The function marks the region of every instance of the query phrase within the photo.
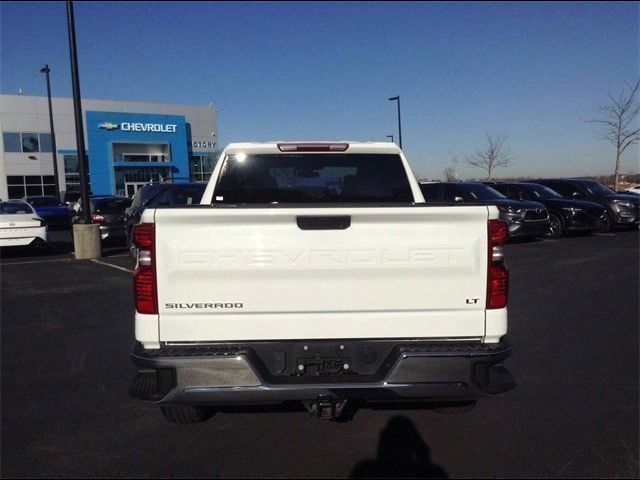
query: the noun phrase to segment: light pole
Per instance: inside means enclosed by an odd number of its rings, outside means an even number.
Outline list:
[[[59,201],[60,199],[60,188],[57,159],[57,152],[55,136],[53,115],[52,108],[50,81],[49,72],[51,71],[47,63],[40,71],[40,72],[45,74],[46,78],[48,102],[50,126],[51,143],[53,162],[55,189],[55,194]]]
[[[394,135],[392,134],[390,135],[386,135],[387,138],[390,138],[392,144],[393,142],[394,144]]]
[[[89,192],[87,178],[88,167],[85,149],[80,90],[76,45],[73,5],[70,0],[66,1],[69,41],[72,85],[75,122],[75,129],[79,169],[83,224],[74,224],[73,229],[75,259],[99,258],[101,254],[101,238],[98,224],[92,224]]]
[[[84,137],[79,79],[77,59],[73,4],[71,1],[66,1],[69,40],[71,71],[75,124],[75,128],[79,169],[82,208],[84,224],[91,224],[90,202],[87,178],[87,167]]]
[[[392,101],[397,101],[398,122],[399,138],[399,146],[401,150],[402,148],[402,141],[401,124],[400,103],[400,98],[398,94],[397,96],[391,97],[387,100]]]

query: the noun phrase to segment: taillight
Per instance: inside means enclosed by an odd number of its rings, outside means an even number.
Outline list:
[[[133,243],[138,249],[138,263],[134,275],[134,292],[136,309],[139,313],[146,314],[157,314],[158,310],[155,253],[155,224],[151,223],[143,223],[134,226],[133,233]]]
[[[104,217],[101,215],[94,213],[92,215],[92,219],[94,223],[103,223],[104,221]]]
[[[489,220],[488,225],[488,258],[487,281],[487,290],[486,309],[498,309],[503,308],[507,305],[508,289],[508,272],[504,264],[504,255],[503,246],[508,237],[508,228],[506,223],[500,220]]]
[[[347,150],[350,145],[347,143],[280,143],[276,145],[280,151],[285,152],[333,152],[331,151],[339,152],[343,152]]]

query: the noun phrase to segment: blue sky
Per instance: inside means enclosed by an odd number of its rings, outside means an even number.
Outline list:
[[[213,102],[218,112],[219,142],[316,139],[387,140],[386,135],[397,134],[396,106],[387,97],[401,95],[404,150],[418,176],[438,178],[456,155],[460,178],[481,177],[482,171],[465,166],[463,158],[483,145],[485,133],[505,135],[514,158],[512,167],[498,171],[496,176],[564,176],[613,173],[614,147],[599,139],[594,126],[584,121],[594,116],[596,106],[606,102],[608,91],[617,92],[640,75],[639,3],[393,3],[233,2],[229,3],[149,2],[75,2],[75,10],[81,86],[83,97],[203,105]],[[4,93],[47,94],[39,69],[46,62],[52,69],[52,88],[54,96],[71,96],[65,2],[3,2],[0,6],[0,90]],[[627,150],[622,172],[640,171],[637,148]]]

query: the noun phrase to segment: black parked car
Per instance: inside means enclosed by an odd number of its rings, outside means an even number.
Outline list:
[[[521,183],[498,183],[490,186],[509,198],[519,200],[535,201],[543,204],[548,209],[550,220],[550,229],[549,236],[554,237],[564,236],[568,232],[588,232],[603,228],[606,224],[606,210],[600,205],[593,202],[564,198],[558,193],[546,186],[539,184],[525,182]]]
[[[510,237],[526,237],[546,235],[550,229],[549,215],[543,204],[537,202],[516,200],[509,199],[489,186],[482,183],[470,182],[451,183],[443,182],[419,184],[426,201],[430,203],[440,203],[449,204],[463,202],[473,204],[493,205],[497,206],[500,213],[500,219],[507,223]]]
[[[126,239],[124,217],[125,210],[130,206],[132,200],[127,197],[115,196],[95,196],[90,198],[90,211],[93,222],[99,224],[101,240],[105,242],[124,243]],[[80,204],[76,217],[74,217],[74,223],[82,222],[83,205]]]
[[[199,204],[207,184],[200,182],[192,183],[170,183],[150,184],[145,186],[138,190],[130,206],[125,212],[125,223],[127,243],[129,247],[131,257],[135,259],[136,252],[132,242],[132,238],[133,226],[138,223],[145,208],[166,205],[180,205]]]
[[[607,215],[602,231],[609,231],[612,227],[625,226],[632,228],[636,228],[640,222],[640,198],[630,195],[625,195],[619,194],[605,186],[593,180],[579,179],[542,179],[540,180],[533,180],[530,182],[544,185],[554,190],[566,198],[591,201],[597,203],[606,209]]]

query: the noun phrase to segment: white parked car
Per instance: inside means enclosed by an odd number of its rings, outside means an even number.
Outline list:
[[[37,215],[33,208],[28,203],[21,201],[0,201],[0,247],[19,246],[28,246],[41,247],[46,245],[47,241],[47,229],[45,221]]]

